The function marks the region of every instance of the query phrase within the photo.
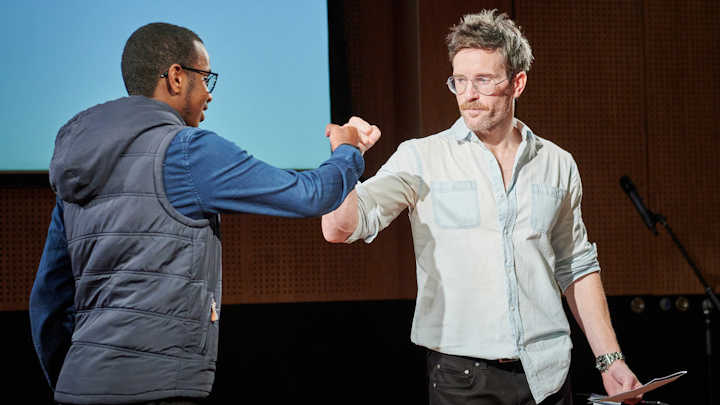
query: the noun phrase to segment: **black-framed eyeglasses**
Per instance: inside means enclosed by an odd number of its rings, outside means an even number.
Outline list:
[[[203,80],[209,93],[213,92],[219,74],[215,72],[202,70],[184,66],[180,65],[182,69],[204,75]],[[164,78],[168,77],[168,73],[167,71],[159,77]]]

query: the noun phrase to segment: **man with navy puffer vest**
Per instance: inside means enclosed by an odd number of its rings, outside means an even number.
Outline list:
[[[33,341],[43,369],[58,402],[77,404],[116,404],[131,403],[196,404],[210,393],[214,378],[221,307],[221,259],[220,212],[240,212],[291,217],[317,217],[338,207],[355,185],[364,169],[363,155],[381,136],[376,127],[360,133],[350,126],[327,125],[332,154],[318,169],[302,172],[279,169],[252,157],[244,150],[211,131],[200,129],[218,74],[211,71],[209,57],[201,39],[190,30],[170,24],[153,22],[138,29],[129,38],[122,54],[122,74],[129,96],[98,105],[76,115],[58,131],[49,173],[51,185],[57,196],[45,247],[31,295],[30,312]]]

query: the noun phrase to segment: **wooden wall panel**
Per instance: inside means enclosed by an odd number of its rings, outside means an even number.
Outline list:
[[[531,43],[535,57],[525,93],[519,100],[516,115],[530,126],[540,136],[552,141],[571,153],[577,162],[583,182],[583,215],[591,241],[596,242],[605,286],[609,294],[634,294],[648,291],[649,276],[655,271],[647,263],[649,236],[629,200],[619,186],[619,178],[626,174],[640,185],[647,183],[647,139],[644,127],[643,12],[641,2],[609,1],[577,2],[568,0],[551,2],[516,1],[516,18]]]
[[[370,278],[367,256],[360,251],[361,245],[331,245],[323,240],[319,219],[288,219],[256,215],[225,215],[223,222],[223,235],[232,235],[231,239],[225,238],[223,259],[224,273],[224,299],[226,303],[261,302],[280,302],[367,299],[371,295],[372,287],[381,284]]]
[[[54,203],[54,195],[49,188],[5,188],[0,191],[0,310],[22,310],[27,308],[30,292],[43,249]]]
[[[352,94],[352,112],[381,128],[383,138],[365,155],[367,164],[364,178],[371,177],[392,154],[409,133],[415,133],[418,106],[416,98],[417,80],[416,68],[417,48],[415,41],[417,29],[417,7],[415,1],[405,0],[389,2],[381,0],[345,0],[346,36]],[[386,293],[380,298],[414,298],[416,289],[414,259],[408,220],[406,214],[401,214],[370,246],[361,241],[355,242],[361,255],[367,255],[368,265],[376,270],[372,283]]]
[[[349,73],[352,101],[352,113],[378,125],[383,131],[383,137],[367,155],[366,159],[367,163],[365,177],[370,177],[395,150],[395,134],[393,130],[395,123],[396,90],[395,53],[398,48],[392,38],[396,36],[395,11],[405,2],[387,2],[380,0],[370,0],[365,2],[345,1],[345,32],[347,45]]]
[[[648,148],[649,178],[647,184],[646,202],[650,209],[666,216],[668,222],[716,292],[720,290],[720,235],[718,231],[720,223],[720,162],[717,157],[716,143],[719,135],[717,120],[720,115],[720,54],[717,46],[720,41],[720,2],[710,0],[700,1],[688,1],[646,2],[646,49],[648,106],[647,115],[649,139]],[[651,257],[658,258],[653,267],[661,282],[652,286],[658,290],[676,293],[702,293],[701,285],[665,230],[658,224],[659,237],[652,237],[652,248],[647,252]]]

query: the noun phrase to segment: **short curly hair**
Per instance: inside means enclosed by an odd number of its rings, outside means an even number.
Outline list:
[[[197,61],[198,57],[195,46],[195,41],[203,43],[199,36],[189,29],[172,24],[158,22],[145,25],[139,28],[130,36],[125,45],[122,56],[121,67],[124,84],[129,95],[142,95],[148,97],[152,97],[159,78],[171,65],[176,63],[186,66],[191,66]]]
[[[533,60],[532,51],[528,41],[521,32],[519,27],[504,13],[499,13],[497,9],[483,10],[478,13],[465,15],[458,24],[452,27],[446,39],[451,63],[457,53],[463,49],[470,48],[488,49],[490,50],[499,49],[505,57],[508,78],[522,71],[529,71]]]

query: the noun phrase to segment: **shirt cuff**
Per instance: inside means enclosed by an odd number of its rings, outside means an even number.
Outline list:
[[[555,268],[556,279],[563,293],[573,282],[590,273],[600,271],[600,266],[597,257],[597,246],[588,242],[585,250],[576,255],[564,260],[558,261]]]
[[[348,143],[343,143],[339,145],[335,150],[336,151],[344,146],[348,146],[354,149],[359,153],[362,155],[362,153],[360,149],[356,146],[352,144]],[[346,147],[345,149],[347,149]]]
[[[371,243],[377,236],[379,232],[379,228],[378,215],[377,211],[379,207],[372,197],[366,193],[361,184],[358,184],[355,188],[357,192],[357,226],[351,235],[346,239],[345,243],[351,243],[360,239],[363,239],[365,243]]]

